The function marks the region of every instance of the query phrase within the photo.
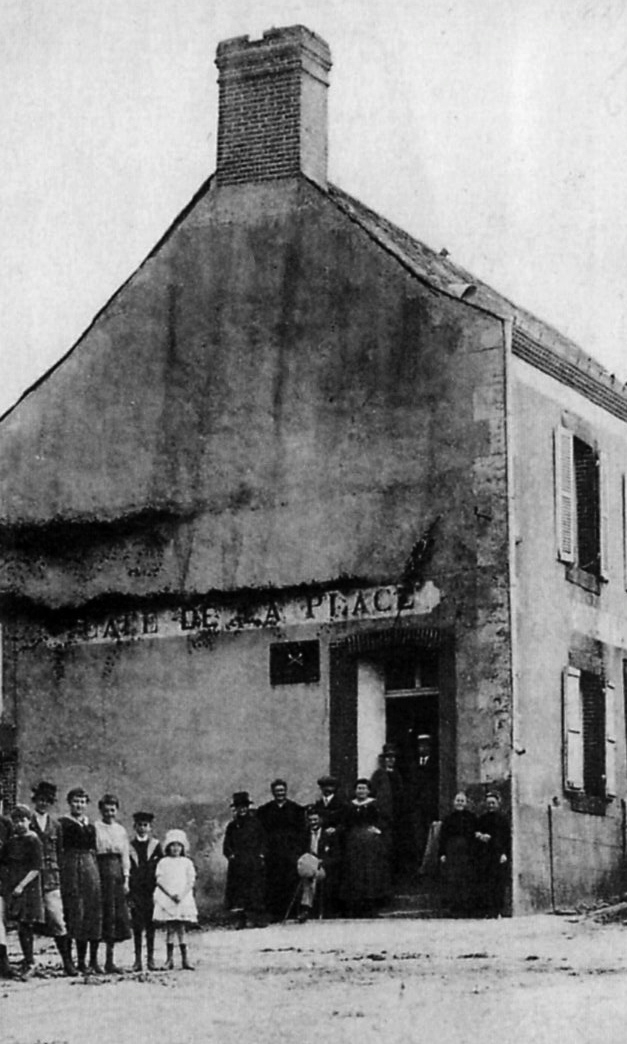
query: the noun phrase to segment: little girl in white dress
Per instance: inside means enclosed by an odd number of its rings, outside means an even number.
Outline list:
[[[193,966],[189,963],[186,942],[186,924],[197,923],[197,909],[193,893],[196,874],[193,862],[187,855],[189,847],[188,840],[184,831],[176,829],[167,831],[163,845],[165,856],[158,862],[156,870],[156,887],[154,893],[154,920],[157,926],[166,927],[166,948],[167,956],[165,968],[170,970],[174,968],[173,956],[175,939],[178,939],[183,969],[193,970]]]

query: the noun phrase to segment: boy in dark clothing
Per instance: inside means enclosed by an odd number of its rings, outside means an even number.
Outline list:
[[[131,913],[135,955],[133,971],[142,971],[142,933],[146,934],[146,953],[148,970],[154,970],[154,942],[155,932],[153,916],[156,867],[163,854],[160,843],[151,836],[154,815],[150,812],[138,811],[133,816],[135,835],[130,843],[129,902]]]
[[[10,965],[8,958],[6,928],[5,904],[1,887],[0,890],[0,978],[11,978],[13,974]],[[12,823],[10,817],[0,814],[0,855],[5,844],[12,832]],[[3,793],[0,788],[0,808],[2,808]]]

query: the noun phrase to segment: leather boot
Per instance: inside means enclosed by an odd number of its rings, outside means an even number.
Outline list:
[[[7,946],[0,946],[0,978],[9,979],[14,977],[14,974],[9,962],[7,950]]]
[[[72,961],[71,950],[71,940],[67,935],[55,937],[55,942],[62,960],[63,969],[66,976],[77,977],[78,972]]]
[[[184,970],[195,970],[193,965],[189,963],[187,952],[187,947],[184,943],[180,945],[181,961],[181,965]]]
[[[98,959],[98,953],[99,943],[94,941],[90,941],[89,946],[90,955],[88,971],[92,974],[103,974],[102,968],[99,964]]]
[[[87,952],[87,942],[82,940],[76,940],[77,962],[77,969],[80,974],[87,974],[86,954]],[[71,940],[70,942],[70,950],[71,948]]]
[[[174,970],[173,952],[174,953],[174,944],[166,944],[166,962],[164,966],[165,970]]]
[[[146,935],[147,965],[147,969],[151,971],[155,971],[154,950],[154,931],[150,930],[147,930]]]
[[[134,949],[135,957],[133,967],[133,972],[140,972],[143,970],[142,961],[142,933],[139,931],[134,931],[133,935],[134,943]]]

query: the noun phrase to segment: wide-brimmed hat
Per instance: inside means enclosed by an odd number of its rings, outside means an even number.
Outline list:
[[[248,807],[253,804],[253,803],[247,791],[241,791],[233,793],[231,807],[234,808],[239,808]]]
[[[381,754],[384,756],[388,755],[391,756],[396,756],[398,752],[396,746],[391,743],[384,743]]]
[[[48,801],[52,803],[56,801],[57,790],[57,786],[47,781],[40,781],[32,790],[32,796],[33,800],[40,798]]]
[[[317,781],[317,785],[320,787],[324,787],[326,786],[335,788],[336,790],[339,784],[338,779],[330,775],[322,775]]]

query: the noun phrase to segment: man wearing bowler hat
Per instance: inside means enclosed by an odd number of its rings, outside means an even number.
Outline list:
[[[236,917],[236,928],[257,927],[262,926],[265,895],[265,871],[266,839],[263,827],[252,810],[252,802],[247,791],[238,791],[233,794],[231,808],[234,816],[226,829],[223,846],[223,853],[228,862],[225,901],[225,905]]]
[[[41,781],[32,790],[33,813],[30,823],[31,829],[39,839],[42,849],[42,863],[41,876],[46,928],[53,937],[61,957],[65,974],[71,976],[78,974],[71,957],[71,942],[66,929],[62,899],[60,875],[60,860],[62,849],[62,836],[61,827],[57,819],[51,815],[50,811],[56,800],[57,786],[47,781]]]

